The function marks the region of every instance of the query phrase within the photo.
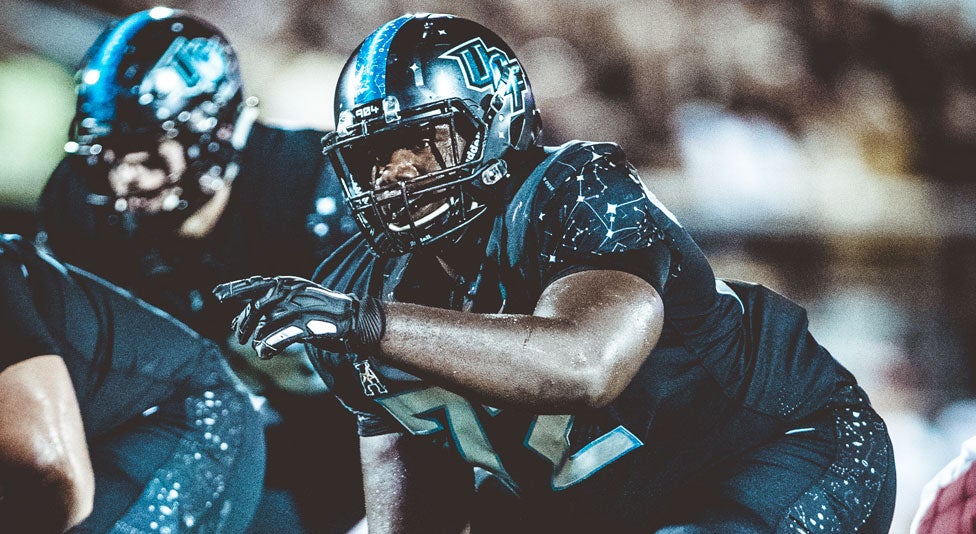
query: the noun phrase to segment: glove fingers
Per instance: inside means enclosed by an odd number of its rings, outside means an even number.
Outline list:
[[[238,343],[242,344],[246,342],[247,337],[241,327],[250,311],[251,307],[249,303],[238,315],[233,318],[231,325],[232,332],[233,332]]]
[[[278,305],[287,299],[292,295],[293,291],[282,290],[281,283],[275,281],[264,296],[248,304],[238,317],[236,328],[239,343],[245,343],[250,338],[260,324],[262,320],[265,320],[275,312]]]
[[[296,342],[310,342],[330,346],[343,346],[355,319],[355,299],[350,296],[324,288],[306,279],[287,276],[273,278],[253,277],[219,285],[214,290],[215,296],[222,301],[228,299],[238,299],[248,303],[233,321],[232,326],[239,342],[246,343],[248,338],[260,358],[269,359]]]
[[[242,279],[220,284],[214,287],[212,291],[219,302],[225,302],[236,299],[243,300],[257,298],[265,293],[276,285],[276,279],[259,276],[254,276],[244,279]]]
[[[254,304],[249,302],[237,317],[235,317],[232,324],[238,343],[245,344],[262,324],[264,317],[261,312],[255,309]]]

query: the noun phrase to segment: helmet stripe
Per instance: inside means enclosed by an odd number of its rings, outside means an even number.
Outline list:
[[[359,87],[356,93],[355,104],[359,105],[384,97],[386,92],[386,64],[391,42],[401,27],[416,15],[405,15],[386,23],[370,35],[363,43],[356,61],[356,78],[359,82]]]
[[[102,45],[93,55],[81,74],[79,92],[85,94],[91,107],[87,114],[102,120],[111,120],[114,115],[114,106],[111,105],[115,96],[116,86],[112,75],[116,72],[131,39],[150,21],[158,18],[157,12],[143,11],[125,19],[107,35]]]

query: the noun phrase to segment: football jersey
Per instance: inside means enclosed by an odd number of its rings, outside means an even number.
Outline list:
[[[61,356],[69,373],[78,402],[96,481],[93,512],[76,530],[86,532],[122,532],[177,531],[189,525],[201,531],[242,531],[257,507],[264,470],[263,427],[244,390],[225,363],[217,346],[155,307],[133,298],[131,294],[76,268],[59,263],[16,236],[0,236],[0,294],[4,303],[0,316],[0,332],[7,343],[6,363],[49,354]]]
[[[358,415],[360,435],[407,432],[448,444],[472,465],[488,470],[517,492],[571,524],[636,524],[654,512],[640,502],[663,495],[727,458],[790,429],[790,424],[816,411],[840,385],[855,381],[808,333],[805,310],[761,285],[716,280],[707,258],[678,221],[649,191],[615,144],[572,142],[547,150],[549,156],[529,174],[494,219],[481,253],[485,257],[479,274],[459,289],[429,254],[419,253],[388,259],[373,255],[363,240],[349,242],[320,267],[315,281],[339,291],[484,313],[531,314],[542,292],[556,279],[586,269],[614,269],[638,275],[658,290],[664,302],[664,325],[661,338],[625,391],[607,407],[560,415],[540,415],[509,408],[501,410],[467,400],[444,385],[422,380],[367,354],[336,354],[313,350],[313,362],[344,404]]]
[[[183,388],[191,384],[198,388],[234,384],[232,376],[223,366],[217,347],[158,309],[135,299],[128,293],[85,272],[49,259],[17,236],[0,236],[0,292],[4,303],[0,331],[8,346],[5,356],[11,364],[36,356],[53,354],[62,356],[70,374],[79,402],[88,439],[95,439],[157,405],[160,399],[183,398]]]

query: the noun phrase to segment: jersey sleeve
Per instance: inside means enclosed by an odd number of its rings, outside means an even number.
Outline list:
[[[672,220],[643,185],[636,171],[627,161],[620,149],[611,144],[588,144],[562,157],[549,166],[547,174],[542,181],[534,218],[540,280],[542,288],[561,276],[589,269],[610,269],[628,272],[644,279],[662,293],[676,255],[665,229]]]
[[[4,340],[4,348],[0,355],[0,371],[16,363],[41,355],[60,355],[60,350],[38,312],[25,276],[23,265],[12,251],[0,247],[0,293],[4,305],[0,311],[0,339]]]

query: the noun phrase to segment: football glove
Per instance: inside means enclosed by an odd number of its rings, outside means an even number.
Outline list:
[[[212,290],[219,302],[240,302],[246,305],[234,319],[231,326],[239,343],[243,344],[253,337],[252,345],[261,359],[269,359],[293,343],[302,342],[333,352],[355,352],[375,346],[383,336],[385,325],[385,310],[380,300],[369,296],[362,299],[354,295],[339,293],[303,278],[288,276],[267,277],[255,276],[218,285]]]

